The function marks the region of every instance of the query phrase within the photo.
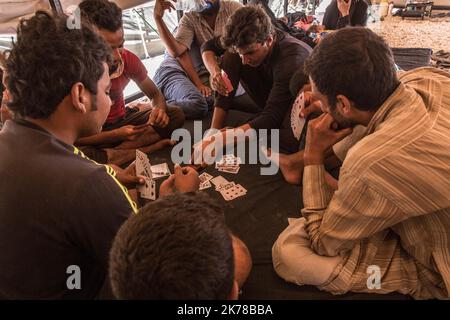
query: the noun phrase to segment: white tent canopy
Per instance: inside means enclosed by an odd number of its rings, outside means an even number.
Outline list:
[[[20,19],[32,16],[34,12],[40,9],[50,9],[50,4],[48,0],[0,0],[0,34],[14,34],[16,31],[16,27]],[[114,0],[122,9],[126,9],[132,7],[148,2],[144,0]],[[78,4],[82,0],[60,0],[63,9],[66,9],[72,5]]]

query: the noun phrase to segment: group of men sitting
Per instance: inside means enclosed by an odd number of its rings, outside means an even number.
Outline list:
[[[157,0],[153,11],[159,32],[170,54],[196,88],[207,96],[215,91],[212,125],[225,137],[228,130],[279,129],[281,150],[279,164],[286,181],[302,185],[303,207],[300,218],[291,220],[272,247],[273,267],[281,278],[299,285],[313,285],[337,295],[348,292],[403,293],[419,299],[450,297],[450,290],[450,75],[435,68],[422,68],[397,74],[391,50],[383,39],[364,27],[346,27],[323,38],[313,50],[301,41],[275,28],[266,11],[259,6],[244,6],[234,1],[211,1],[199,12],[186,12],[174,37],[163,22],[164,11],[174,7],[169,1]],[[92,298],[149,299],[236,299],[252,267],[251,255],[245,244],[228,230],[221,207],[199,190],[198,172],[192,167],[175,165],[174,173],[160,185],[159,199],[138,209],[133,188],[145,182],[136,173],[134,163],[124,169],[120,167],[134,159],[136,148],[146,153],[172,145],[170,133],[183,125],[185,107],[166,100],[135,55],[123,48],[124,38],[120,7],[106,0],[86,0],[81,3],[82,28],[68,28],[67,16],[38,12],[18,25],[16,42],[3,61],[5,91],[1,106],[6,120],[0,133],[0,298]],[[303,93],[305,102],[299,114],[309,121],[304,143],[293,136],[290,126],[291,109],[298,95]],[[125,109],[122,90],[133,79],[152,102]],[[194,42],[201,50],[203,61],[210,75],[207,87],[193,67],[190,48]],[[226,128],[229,110],[247,111],[248,116],[238,128]],[[380,270],[380,284],[368,288],[368,267]],[[338,182],[326,171],[341,165]],[[233,88],[229,90],[222,79],[222,69],[227,73]],[[205,150],[212,140],[206,139],[200,145]]]

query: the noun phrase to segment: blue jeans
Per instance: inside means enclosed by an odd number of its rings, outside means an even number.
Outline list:
[[[159,68],[154,77],[155,84],[157,85],[166,99],[167,103],[180,107],[184,112],[186,119],[190,119],[192,120],[204,118],[213,104],[214,100],[213,95],[205,98],[187,76],[186,74],[180,71],[166,68]]]

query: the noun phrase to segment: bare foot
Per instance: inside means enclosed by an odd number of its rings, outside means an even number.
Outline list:
[[[121,142],[121,144],[115,147],[115,149],[135,149],[153,144],[161,140],[161,137],[155,132],[153,128],[148,128],[148,130],[140,136],[134,140]]]
[[[276,153],[269,149],[267,151],[267,156],[270,160],[275,162],[279,167],[281,171],[283,176],[288,183],[293,184],[301,184],[302,180],[304,163],[303,165],[303,150],[293,154],[288,154]]]
[[[136,158],[136,149],[117,149],[105,149],[108,157],[108,164],[114,164],[120,166],[133,160]],[[157,142],[147,146],[138,149],[147,154],[164,148],[168,146],[173,146],[176,142],[172,140],[168,139],[164,139]]]
[[[135,150],[131,149],[120,149],[108,148],[110,149],[105,149],[108,158],[107,163],[109,164],[113,164],[119,166],[120,166],[135,159],[136,158],[136,154]]]
[[[164,139],[157,142],[147,146],[138,149],[141,151],[147,154],[155,151],[160,150],[166,147],[175,145],[176,143],[176,141],[168,139]]]

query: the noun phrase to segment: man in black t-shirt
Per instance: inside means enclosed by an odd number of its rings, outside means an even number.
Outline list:
[[[265,129],[280,129],[280,148],[287,152],[291,153],[298,150],[298,142],[293,135],[290,126],[290,111],[294,99],[289,91],[289,82],[295,71],[302,68],[304,62],[312,49],[305,43],[281,31],[275,29],[267,13],[260,7],[251,6],[238,9],[227,22],[225,35],[221,39],[214,38],[202,45],[202,56],[211,76],[211,86],[217,92],[211,128],[216,129],[225,128],[229,110],[236,108],[240,111],[247,111],[236,107],[234,99],[239,82],[259,108],[252,117],[235,128],[222,131],[222,138],[231,132]],[[222,70],[227,74],[230,84],[227,90],[225,84],[222,76]],[[204,149],[213,142],[206,138],[200,146]],[[215,56],[224,53],[220,68]]]
[[[41,11],[31,18],[20,23],[18,29],[18,36],[6,64],[8,75],[7,85],[10,96],[8,107],[15,115],[15,121],[7,121],[0,134],[0,298],[17,299],[87,299],[99,297],[106,280],[108,255],[114,236],[121,225],[137,208],[111,167],[97,164],[84,156],[73,144],[78,137],[99,133],[112,105],[109,96],[110,80],[108,72],[109,48],[86,24],[79,29],[69,29],[65,16],[55,17]],[[184,191],[190,191],[189,182],[199,178],[186,168],[182,180]],[[167,180],[174,185],[165,190],[179,190],[180,176]]]

